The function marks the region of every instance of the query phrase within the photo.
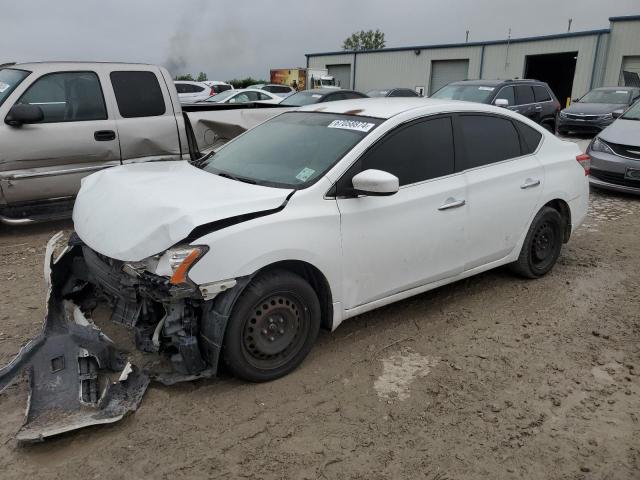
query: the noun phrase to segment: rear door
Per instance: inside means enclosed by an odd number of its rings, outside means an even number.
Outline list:
[[[43,110],[44,118],[40,123],[11,127],[4,122],[0,123],[0,187],[8,204],[12,204],[75,196],[84,176],[101,169],[120,164],[120,151],[114,112],[111,105],[105,99],[105,78],[98,69],[81,70],[49,73],[36,77],[15,103],[37,105]]]
[[[388,133],[358,160],[338,182],[338,206],[341,216],[342,248],[344,275],[344,289],[343,296],[345,307],[349,309],[378,300],[403,291],[453,276],[461,272],[464,265],[464,233],[467,211],[464,201],[465,187],[463,174],[454,174],[454,155],[451,117],[417,119]],[[382,170],[399,177],[400,189],[396,194],[389,196],[358,196],[348,195],[353,176],[367,169]]]
[[[110,94],[114,99],[114,103],[117,107],[115,115],[123,163],[139,162],[153,160],[174,160],[181,159],[181,147],[176,116],[181,112],[176,112],[163,77],[158,69],[154,67],[144,71],[140,66],[133,65],[129,68],[118,66],[118,70],[109,70]]]
[[[516,101],[515,106],[512,110],[517,112],[535,121],[539,117],[539,113],[536,109],[534,93],[531,85],[516,85],[514,86]]]
[[[455,116],[456,132],[456,171],[464,173],[467,186],[467,200],[469,212],[465,253],[465,270],[469,270],[501,259],[510,254],[528,227],[541,193],[544,180],[544,169],[534,153],[542,137],[535,129],[506,117],[495,115],[466,113]],[[522,132],[527,134],[528,140]]]

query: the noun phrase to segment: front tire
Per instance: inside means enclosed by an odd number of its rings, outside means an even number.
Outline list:
[[[298,275],[285,270],[278,270],[257,275],[248,285],[241,295],[233,309],[225,334],[223,349],[223,360],[234,376],[251,382],[263,382],[273,380],[283,376],[295,369],[304,359],[310,351],[317,337],[320,327],[321,313],[319,301],[315,292],[308,282]]]
[[[535,217],[530,227],[521,250],[518,260],[510,265],[512,271],[524,277],[533,279],[541,277],[548,273],[554,266],[559,256],[563,241],[564,221],[558,211],[550,207],[543,207]]]

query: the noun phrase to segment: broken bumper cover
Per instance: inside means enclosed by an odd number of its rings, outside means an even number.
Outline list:
[[[149,383],[149,377],[127,362],[123,354],[115,348],[113,342],[84,317],[78,306],[62,298],[61,285],[68,274],[72,257],[65,252],[54,263],[53,252],[61,234],[53,237],[47,246],[45,261],[45,276],[48,286],[46,315],[41,333],[24,346],[12,362],[0,370],[0,393],[23,371],[27,376],[30,390],[25,422],[17,435],[18,442],[25,443],[41,441],[48,437],[88,426],[115,422],[137,408]]]
[[[72,236],[67,247],[54,260],[54,251],[61,246],[61,233],[48,242],[45,258],[45,278],[48,286],[45,318],[41,333],[27,344],[8,365],[0,369],[0,393],[24,371],[28,379],[30,391],[25,422],[17,435],[19,443],[37,442],[52,436],[88,426],[116,422],[138,407],[151,379],[167,385],[179,382],[214,376],[226,324],[235,294],[217,297],[215,301],[203,299],[196,286],[171,286],[161,277],[143,273],[127,272],[119,262],[102,257],[88,248],[76,237]],[[111,324],[124,331],[132,346],[120,349],[111,338],[121,339],[109,330],[106,334],[92,321],[89,314],[102,299],[111,306]]]

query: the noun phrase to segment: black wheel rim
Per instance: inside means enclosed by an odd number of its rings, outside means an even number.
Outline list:
[[[307,336],[309,327],[308,312],[301,301],[293,293],[279,293],[266,296],[252,308],[250,316],[245,322],[243,327],[242,348],[243,353],[248,362],[258,369],[275,369],[288,363],[301,349]]]
[[[539,225],[534,234],[531,246],[531,256],[533,265],[539,269],[544,269],[555,260],[557,248],[557,231],[549,221],[545,221]]]

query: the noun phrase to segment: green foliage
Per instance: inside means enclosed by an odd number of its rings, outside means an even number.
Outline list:
[[[344,40],[342,49],[352,51],[380,49],[385,47],[385,37],[383,32],[377,29],[374,31],[372,30],[356,32],[346,39]]]
[[[202,82],[208,80],[207,75],[205,72],[199,72],[198,77],[197,75],[196,81]]]
[[[230,83],[234,88],[238,89],[242,88],[246,88],[251,85],[258,84],[265,84],[269,83],[268,81],[255,79],[251,77],[247,77],[242,79],[236,79],[228,80],[227,83]]]
[[[191,74],[183,74],[181,75],[176,75],[175,80],[180,81],[192,81],[194,80]]]

